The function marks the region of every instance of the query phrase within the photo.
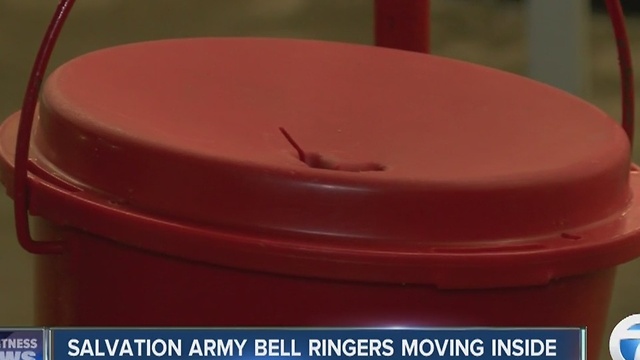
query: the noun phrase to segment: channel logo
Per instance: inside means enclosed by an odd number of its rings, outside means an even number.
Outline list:
[[[611,356],[613,360],[640,360],[640,314],[636,314],[627,317],[618,323],[613,330],[611,334],[609,346]]]

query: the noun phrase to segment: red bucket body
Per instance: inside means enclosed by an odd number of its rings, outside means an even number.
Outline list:
[[[72,60],[55,71],[46,81],[34,127],[29,166],[29,210],[35,218],[35,239],[61,243],[61,251],[37,259],[38,320],[43,325],[330,326],[588,326],[590,357],[598,354],[616,266],[640,255],[640,179],[630,164],[628,139],[617,123],[595,107],[562,91],[505,72],[429,55],[366,46],[297,40],[254,39],[181,39],[128,45],[99,51]],[[10,195],[13,191],[13,163],[19,114],[14,114],[0,128],[1,175]]]
[[[434,286],[410,284],[384,284],[278,275],[199,263],[138,249],[95,236],[56,228],[39,221],[39,229],[49,231],[45,237],[56,236],[69,241],[68,251],[64,255],[42,257],[37,259],[37,320],[40,325],[53,326],[262,326],[338,327],[343,326],[402,327],[441,326],[588,327],[588,356],[597,356],[600,351],[615,274],[615,269],[605,269],[592,273],[559,279],[545,285],[508,288],[442,290]]]

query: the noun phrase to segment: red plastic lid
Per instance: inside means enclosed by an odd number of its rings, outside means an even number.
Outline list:
[[[257,237],[289,239],[292,247],[296,244],[337,244],[351,252],[371,253],[386,251],[397,259],[421,252],[445,252],[473,256],[480,249],[514,248],[533,249],[585,236],[585,231],[623,216],[630,206],[629,145],[621,126],[595,107],[562,91],[515,75],[467,63],[428,55],[357,45],[298,40],[214,38],[172,40],[134,44],[107,49],[76,58],[56,70],[46,82],[33,145],[34,157],[47,171],[122,209],[183,224]],[[313,167],[303,162],[279,128],[283,127],[306,152],[320,154],[326,167],[363,168],[370,171],[350,171]],[[628,227],[610,237],[626,235]]]

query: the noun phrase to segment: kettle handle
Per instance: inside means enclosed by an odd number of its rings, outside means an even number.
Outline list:
[[[43,39],[33,66],[23,101],[16,143],[14,178],[14,215],[18,241],[25,250],[34,254],[54,254],[62,252],[64,243],[58,241],[35,241],[30,234],[28,209],[29,205],[29,152],[33,121],[41,87],[50,57],[61,30],[76,0],[60,0]],[[376,0],[376,45],[416,51],[428,52],[428,0]],[[632,145],[633,139],[634,102],[631,58],[620,0],[605,0],[616,38],[622,85],[622,102],[623,114],[622,125]],[[415,35],[421,31],[423,35]]]
[[[36,59],[31,72],[23,102],[21,111],[16,143],[14,177],[14,217],[18,242],[27,251],[34,254],[52,254],[61,253],[63,249],[63,243],[59,241],[34,241],[30,233],[28,209],[29,205],[28,178],[29,152],[33,121],[40,91],[46,69],[59,34],[76,0],[61,0],[58,5],[40,46]]]
[[[621,87],[622,126],[629,140],[630,148],[633,150],[635,113],[634,104],[635,100],[633,68],[629,42],[625,24],[624,15],[620,0],[605,0],[607,10],[613,29],[617,47]]]

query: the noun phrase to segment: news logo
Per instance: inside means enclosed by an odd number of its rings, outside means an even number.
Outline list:
[[[26,329],[0,329],[0,360],[45,360],[43,355],[45,349],[44,330]]]
[[[613,360],[640,360],[640,314],[636,314],[627,317],[618,323],[613,330],[610,338],[610,342],[609,346],[611,355]]]

